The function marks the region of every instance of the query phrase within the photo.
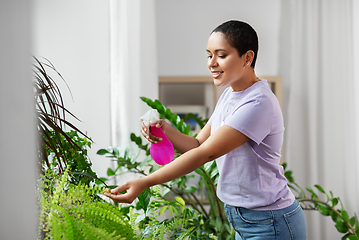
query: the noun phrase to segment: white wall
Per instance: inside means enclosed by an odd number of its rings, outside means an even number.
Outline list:
[[[34,0],[34,23],[33,34],[34,50],[32,54],[39,58],[45,57],[51,61],[62,75],[69,86],[72,96],[65,85],[60,79],[56,78],[62,92],[66,107],[83,122],[72,120],[75,125],[93,139],[94,143],[89,153],[94,169],[100,177],[106,176],[106,170],[110,162],[102,156],[95,155],[100,148],[106,148],[111,145],[110,128],[110,51],[109,1],[80,0],[76,1],[69,0],[53,1]]]
[[[226,0],[222,1],[208,0],[199,0],[195,1],[187,0],[178,1],[174,0],[156,0],[156,7],[157,35],[157,43],[159,75],[164,76],[210,75],[206,65],[206,52],[207,40],[211,31],[220,24],[225,21],[233,19],[241,20],[249,23],[257,32],[260,43],[256,71],[260,75],[278,75],[278,64],[280,5],[280,0],[255,0],[251,1],[241,0]]]
[[[12,0],[10,1],[1,1],[0,14],[0,83],[0,165],[0,195],[0,239],[36,239],[37,233],[37,209],[35,192],[36,186],[36,178],[35,174],[36,162],[36,139],[35,108],[32,85],[31,58],[30,59],[31,37],[31,14],[32,0]]]

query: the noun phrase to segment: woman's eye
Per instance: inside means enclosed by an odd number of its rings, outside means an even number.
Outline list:
[[[221,58],[225,58],[227,56],[225,55],[221,55],[217,57]]]
[[[207,58],[210,59],[213,57],[209,55],[208,54]]]

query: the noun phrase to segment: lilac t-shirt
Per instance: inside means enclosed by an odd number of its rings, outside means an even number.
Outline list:
[[[213,113],[208,122],[211,127],[211,135],[223,125],[227,125],[237,130],[246,135],[250,140],[232,151],[215,160],[219,171],[219,178],[217,192],[219,199],[229,205],[251,209],[260,210],[272,210],[281,209],[289,206],[293,203],[295,198],[288,187],[282,166],[280,164],[281,150],[284,130],[282,112],[276,97],[271,90],[266,80],[261,79],[246,90],[239,92],[234,92],[230,86],[222,94]]]

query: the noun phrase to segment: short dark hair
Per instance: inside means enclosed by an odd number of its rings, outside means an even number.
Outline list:
[[[218,32],[222,33],[232,47],[237,49],[239,56],[241,56],[251,49],[254,53],[254,57],[251,65],[254,69],[256,61],[258,50],[258,37],[256,31],[248,24],[244,22],[236,20],[231,20],[226,22],[225,22],[220,25],[214,29],[211,33]]]

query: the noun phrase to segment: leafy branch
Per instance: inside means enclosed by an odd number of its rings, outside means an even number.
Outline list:
[[[301,205],[304,210],[314,210],[319,211],[322,215],[331,217],[335,224],[335,226],[338,232],[345,234],[341,239],[359,240],[359,225],[358,218],[356,214],[350,218],[347,211],[345,210],[342,202],[339,197],[334,197],[332,191],[329,192],[329,194],[319,185],[313,185],[319,192],[318,194],[310,187],[306,187],[306,191],[297,184],[292,176],[292,171],[285,171],[285,175],[288,180],[288,186],[297,194],[296,198]],[[324,194],[327,200],[323,200],[318,196],[319,193]],[[284,171],[288,165],[285,162],[283,165]],[[339,204],[340,202],[340,207],[338,208]]]

